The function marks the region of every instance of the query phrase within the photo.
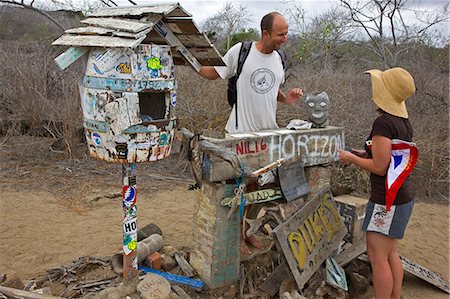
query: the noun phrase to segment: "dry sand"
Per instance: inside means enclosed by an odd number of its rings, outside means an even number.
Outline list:
[[[37,274],[50,268],[68,264],[82,256],[109,256],[121,249],[122,235],[122,210],[120,197],[110,199],[102,196],[119,193],[121,188],[119,181],[120,172],[111,173],[110,168],[101,170],[102,162],[93,163],[86,159],[88,165],[94,164],[94,172],[82,171],[76,167],[58,162],[51,163],[43,156],[34,163],[21,161],[11,151],[11,146],[0,150],[0,221],[0,238],[2,242],[0,254],[0,273],[16,274],[23,279],[29,279]],[[156,224],[162,229],[165,243],[176,247],[189,246],[192,240],[192,223],[193,202],[197,191],[188,191],[189,182],[172,180],[148,180],[150,174],[138,182],[139,189],[137,205],[138,209],[138,225],[142,226],[151,222]],[[399,244],[400,253],[411,260],[443,275],[445,279],[449,280],[449,209],[447,203],[437,202],[426,202],[418,200],[404,239]],[[434,286],[411,275],[405,275],[403,298],[449,298],[449,295]],[[84,174],[77,177],[77,171]]]

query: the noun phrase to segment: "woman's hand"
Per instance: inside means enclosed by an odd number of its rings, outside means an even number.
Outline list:
[[[364,158],[367,158],[368,156],[367,152],[365,150],[351,149],[351,151],[349,151],[357,156]]]
[[[338,157],[340,161],[346,165],[348,165],[352,163],[355,156],[355,155],[348,151],[344,150],[338,149]]]

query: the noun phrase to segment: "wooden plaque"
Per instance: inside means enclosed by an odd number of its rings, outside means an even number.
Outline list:
[[[326,259],[339,245],[347,231],[334,201],[330,190],[325,188],[320,190],[314,198],[284,223],[275,228],[273,231],[286,259],[298,287],[301,290],[306,283]]]

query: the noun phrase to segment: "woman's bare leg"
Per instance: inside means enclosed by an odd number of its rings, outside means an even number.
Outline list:
[[[394,282],[393,274],[389,262],[389,255],[392,249],[395,244],[395,240],[379,233],[373,232],[366,232],[367,244],[367,251],[372,269],[372,275],[375,297],[377,299],[390,299],[393,292]]]
[[[400,259],[397,249],[397,242],[395,239],[394,244],[392,248],[388,258],[391,270],[393,277],[393,288],[391,296],[391,299],[400,299],[400,295],[403,282],[403,266]]]

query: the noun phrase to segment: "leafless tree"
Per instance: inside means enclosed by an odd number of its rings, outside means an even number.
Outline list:
[[[385,68],[396,66],[399,55],[406,52],[413,47],[417,46],[417,42],[424,42],[429,36],[431,29],[438,24],[449,21],[449,17],[448,13],[449,3],[436,10],[432,11],[416,10],[408,4],[409,0],[367,0],[363,1],[347,0],[340,0],[340,4],[349,14],[355,28],[362,29],[365,35],[370,41],[361,42],[359,45],[368,49],[377,55],[382,62]],[[414,15],[414,24],[405,17],[408,13]]]
[[[299,2],[291,1],[291,8],[287,9],[285,13],[289,21],[289,31],[292,37],[287,50],[294,53],[294,56],[298,62],[310,64],[318,63],[322,67],[331,67],[332,61],[337,61],[342,58],[342,53],[340,53],[343,49],[342,45],[349,39],[353,31],[349,26],[349,22],[344,12],[334,8],[312,17],[308,16]]]
[[[212,31],[225,40],[225,50],[229,49],[231,44],[231,40],[232,36],[240,30],[245,28],[252,20],[252,14],[245,5],[241,4],[239,6],[235,6],[232,2],[226,2],[222,10],[214,15],[208,18],[202,26],[204,31]]]

